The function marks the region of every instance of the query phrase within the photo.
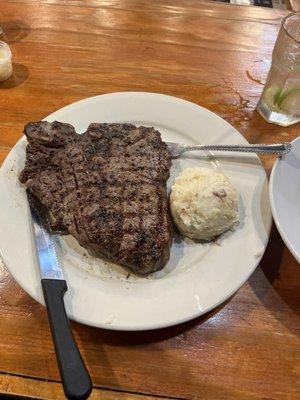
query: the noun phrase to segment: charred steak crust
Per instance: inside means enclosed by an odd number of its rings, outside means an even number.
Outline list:
[[[91,124],[85,133],[79,136],[71,125],[58,122],[50,123],[42,121],[27,124],[24,131],[28,141],[25,167],[20,176],[20,181],[26,184],[32,202],[35,197],[36,201],[48,210],[52,228],[68,232],[75,237],[83,247],[100,252],[115,262],[126,266],[139,275],[146,275],[162,268],[168,261],[173,232],[168,207],[166,183],[169,177],[171,159],[167,147],[162,140],[159,132],[153,128],[135,126],[131,124]]]

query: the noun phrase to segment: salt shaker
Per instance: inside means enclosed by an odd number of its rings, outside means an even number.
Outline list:
[[[1,41],[0,42],[0,82],[4,81],[11,77],[12,73],[13,73],[12,62],[12,54],[10,48],[5,42]]]

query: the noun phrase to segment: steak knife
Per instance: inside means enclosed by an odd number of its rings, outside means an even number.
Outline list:
[[[65,395],[69,399],[74,399],[79,400],[88,398],[92,390],[92,381],[83,361],[73,336],[68,318],[66,312],[63,298],[67,288],[67,284],[63,277],[62,270],[59,263],[53,239],[43,226],[41,222],[41,217],[34,207],[30,206],[31,212],[38,259],[41,275],[41,282],[49,320],[58,365]]]

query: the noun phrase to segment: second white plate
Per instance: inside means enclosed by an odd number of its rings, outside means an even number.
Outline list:
[[[145,278],[138,278],[121,267],[93,257],[71,237],[59,237],[59,254],[69,289],[65,297],[66,308],[70,318],[86,324],[109,329],[138,330],[160,328],[183,322],[205,313],[226,300],[247,280],[261,259],[267,244],[271,223],[266,174],[257,156],[249,154],[231,154],[214,159],[202,158],[198,155],[191,155],[173,162],[169,186],[184,167],[203,166],[220,169],[231,178],[240,195],[240,225],[236,231],[227,233],[216,243],[206,244],[196,243],[186,238],[175,238],[171,251],[170,260],[163,270]],[[109,94],[89,98],[67,106],[44,119],[51,121],[56,120],[73,124],[78,132],[84,131],[91,122],[130,122],[137,125],[153,126],[160,131],[164,140],[192,144],[198,143],[245,144],[246,140],[229,124],[211,112],[192,103],[176,98],[159,94],[130,92]],[[36,260],[29,213],[24,189],[18,181],[18,174],[24,166],[26,141],[23,137],[12,150],[0,170],[0,248],[6,265],[19,284],[36,300],[43,303],[39,271]]]
[[[277,160],[273,167],[270,179],[270,199],[273,216],[277,227],[285,243],[299,264],[300,262],[300,207],[299,203],[300,197],[300,138],[296,138],[292,143],[292,149],[290,153],[282,158]]]

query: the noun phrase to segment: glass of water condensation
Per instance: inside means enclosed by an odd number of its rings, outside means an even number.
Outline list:
[[[272,59],[272,64],[268,76],[267,81],[258,104],[257,109],[262,116],[269,122],[284,126],[288,126],[300,121],[300,11],[289,15],[283,19],[282,23],[273,52]]]

